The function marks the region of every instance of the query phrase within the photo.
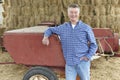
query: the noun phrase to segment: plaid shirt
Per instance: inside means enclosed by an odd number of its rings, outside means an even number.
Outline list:
[[[97,46],[93,31],[91,30],[93,29],[86,24],[81,21],[78,21],[74,29],[72,28],[71,23],[72,22],[67,22],[59,26],[55,27],[50,27],[49,29],[45,31],[44,36],[48,37],[52,34],[54,33],[60,36],[60,39],[62,46],[64,57],[67,65],[75,65],[80,63],[80,58],[84,56],[85,56],[89,59],[91,59],[91,58],[95,53],[97,49]],[[89,45],[87,44],[90,43]]]

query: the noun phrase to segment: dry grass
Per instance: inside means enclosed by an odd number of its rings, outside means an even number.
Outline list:
[[[120,58],[118,57],[112,57],[108,59],[110,60],[106,61],[106,59],[102,57],[102,58],[92,61],[91,70],[91,80],[119,80],[120,78],[120,71],[119,73],[120,69]],[[26,72],[29,68],[23,65],[13,64],[4,64],[0,65],[0,74],[1,72],[0,76],[0,80],[22,80],[23,77]],[[0,53],[0,61],[2,62],[9,61],[13,61],[8,53]],[[66,80],[63,78],[59,78],[59,80]]]

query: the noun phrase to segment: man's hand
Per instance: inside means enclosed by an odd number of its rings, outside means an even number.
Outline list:
[[[82,60],[88,61],[89,59],[85,56],[84,56],[79,59]]]
[[[48,37],[45,37],[45,35],[42,41],[43,44],[48,46],[49,45],[49,41]]]

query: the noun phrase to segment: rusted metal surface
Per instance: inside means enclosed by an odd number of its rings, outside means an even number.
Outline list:
[[[110,47],[111,47],[114,52],[117,52],[119,49],[119,38],[117,33],[113,33],[109,28],[95,28],[93,29],[96,39],[98,39],[99,40],[101,44],[104,51],[107,52],[111,52],[111,51]],[[109,46],[109,45],[110,45],[110,46]]]
[[[19,34],[11,33],[7,33],[5,34],[4,35],[4,45],[9,53],[10,53],[11,56],[17,64],[31,65],[35,65],[52,66],[56,66],[63,67],[65,63],[63,57],[62,52],[61,45],[58,39],[54,37],[57,37],[55,36],[51,36],[50,38],[50,42],[51,42],[49,46],[46,46],[42,44],[42,42],[43,34],[41,33],[17,33]]]

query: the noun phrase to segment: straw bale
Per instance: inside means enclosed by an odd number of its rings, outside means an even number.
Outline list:
[[[106,11],[105,6],[99,6],[99,9],[100,15],[106,15]]]
[[[9,0],[9,6],[13,7],[17,7],[18,5],[18,1],[16,0]]]
[[[97,15],[93,13],[95,13],[94,9],[95,11],[95,6],[89,6],[88,16],[89,15],[90,16],[92,16],[95,15],[93,16]]]
[[[118,5],[115,9],[115,13],[116,15],[120,15],[120,7]]]
[[[18,3],[20,7],[23,7],[27,4],[25,4],[25,0],[22,0],[18,1]]]
[[[102,4],[102,0],[94,0],[95,5],[97,6]]]
[[[92,27],[96,27],[99,28],[100,26],[100,21],[98,16],[94,16],[92,17],[91,18],[91,25]]]
[[[90,0],[92,5],[94,5],[95,4],[94,0]]]
[[[61,7],[66,8],[68,7],[67,4],[67,0],[62,0],[62,4],[63,6]]]
[[[36,16],[35,19],[35,25],[38,25],[40,22],[40,16]]]
[[[74,0],[67,0],[67,6],[75,2],[74,1]]]
[[[2,12],[2,15],[4,19],[7,15],[7,13],[6,12]]]
[[[25,7],[26,6],[31,6],[31,0],[24,0]],[[36,0],[37,3],[38,0]],[[19,1],[18,0],[18,2],[19,2]],[[35,0],[34,0],[34,1],[35,1]]]
[[[22,17],[24,18],[23,22],[24,21],[23,25],[24,27],[28,27],[29,23],[29,19],[30,20],[27,16]]]
[[[119,2],[119,0],[111,0],[111,2],[113,5],[117,5]]]
[[[105,27],[109,27],[108,28],[112,26],[114,24],[115,20],[114,16],[108,15],[107,17],[106,15],[106,19],[107,23],[106,21],[107,26]]]
[[[89,26],[91,23],[91,17],[86,15],[85,17],[84,15],[84,22],[88,24]]]
[[[9,5],[3,4],[2,5],[2,6],[5,12],[7,10],[7,6]]]
[[[18,26],[19,28],[23,26],[23,21],[24,23],[23,19],[24,21],[23,16],[18,16]]]
[[[88,15],[89,7],[87,6],[83,6],[82,9],[82,15]]]
[[[113,5],[110,10],[110,14],[114,16],[115,14],[115,7]]]
[[[99,16],[100,14],[99,7],[95,7],[94,10],[94,15]]]
[[[31,16],[28,24],[31,26],[34,26],[35,24],[35,20],[34,16]]]
[[[8,6],[9,4],[9,0],[3,0],[6,5]]]
[[[107,3],[110,4],[113,2],[111,0],[107,0]]]
[[[102,5],[106,5],[107,4],[107,0],[102,0]]]
[[[120,0],[46,0],[48,1],[42,0],[4,0],[3,9],[4,7],[4,12],[2,13],[4,18],[3,24],[7,27],[15,27],[19,28],[22,27],[33,26],[38,24],[42,21],[56,21],[56,23],[60,23],[59,24],[64,21],[69,21],[69,19],[67,15],[67,8],[69,4],[73,3],[77,3],[80,7],[81,10],[80,15],[80,19],[84,21],[86,23],[92,26],[93,27],[105,27],[116,28],[113,30],[117,31],[119,23],[119,21],[120,21],[118,16],[120,16],[120,8],[119,3],[120,5]]]
[[[106,15],[110,14],[110,10],[111,6],[110,5],[106,5]]]
[[[80,0],[81,4],[84,5],[82,4],[87,4],[87,1],[89,0]]]
[[[100,22],[100,26],[101,28],[105,28],[106,26],[106,16],[99,16]]]

